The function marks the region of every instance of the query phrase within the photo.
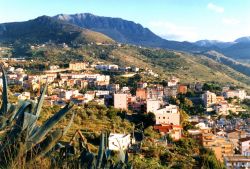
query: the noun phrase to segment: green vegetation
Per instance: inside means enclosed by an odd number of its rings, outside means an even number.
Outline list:
[[[133,162],[134,168],[143,169],[143,168],[158,169],[169,168],[173,169],[192,168],[216,169],[224,169],[224,165],[217,160],[214,154],[211,150],[205,149],[200,146],[193,139],[185,138],[178,141],[173,142],[172,146],[165,146],[158,144],[154,144],[151,140],[146,140],[143,144],[142,150],[142,154],[138,155],[133,155]]]
[[[202,90],[204,91],[208,91],[212,92],[217,93],[221,92],[222,90],[221,86],[217,83],[213,82],[209,82],[211,83],[205,83],[203,86]]]

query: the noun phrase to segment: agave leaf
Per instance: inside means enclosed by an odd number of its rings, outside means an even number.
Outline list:
[[[29,101],[25,101],[22,105],[17,111],[17,112],[12,115],[14,116],[10,118],[13,120],[18,119],[18,116],[21,114],[29,107],[30,111],[32,107],[32,105]]]
[[[25,140],[22,139],[26,137],[24,137],[22,136],[26,134],[25,129],[24,121],[25,117],[25,114],[29,113],[29,112],[31,109],[31,104],[27,104],[24,106],[23,104],[23,109],[19,111],[19,115],[17,117],[15,125],[12,128],[7,134],[4,140],[4,144],[1,146],[0,155],[0,159],[8,159],[3,161],[3,163],[6,163],[6,165],[10,165],[11,159],[16,159],[16,158],[20,152],[23,147],[22,145]]]
[[[61,138],[63,136],[64,136],[70,127],[73,121],[75,115],[74,112],[70,120],[70,121],[66,127],[62,130],[63,129],[58,129],[54,131],[49,135],[43,141],[38,144],[31,150],[27,153],[28,155],[28,156],[27,160],[30,161],[31,159],[30,155],[36,156],[36,158],[43,156],[54,147]]]
[[[110,169],[113,164],[112,160],[110,158],[110,153],[111,151],[110,150],[106,150],[103,157],[102,164],[101,168],[105,168]]]
[[[125,162],[124,160],[125,164],[128,164],[129,160],[128,151],[126,151],[125,156]]]
[[[119,158],[122,163],[126,162],[125,161],[125,154],[123,150],[121,148],[119,151]]]
[[[108,147],[108,134],[109,133],[105,132],[105,149],[109,148]]]
[[[12,129],[7,136],[7,139],[10,140],[17,139],[17,136],[21,134],[21,132],[27,128],[27,123],[28,123],[26,118],[30,118],[28,117],[28,113],[31,111],[32,107],[33,106],[29,103],[31,102],[25,102],[17,112],[16,115],[16,122]]]
[[[105,152],[105,155],[107,159],[110,159],[111,152],[112,151],[107,148]]]
[[[63,135],[65,135],[71,126],[73,122],[75,115],[75,113],[73,113],[71,118],[68,124],[63,130]]]
[[[41,111],[45,96],[46,91],[47,91],[48,84],[46,81],[46,84],[42,91],[41,95],[39,97],[38,102],[34,113],[38,118],[39,116]]]
[[[53,148],[60,139],[62,137],[63,131],[61,129],[57,129],[47,136],[41,143],[37,144],[34,148],[27,152],[27,161],[33,160],[34,158],[38,158],[45,155],[45,154]]]
[[[25,129],[29,127],[30,125],[35,123],[37,118],[35,118],[37,117],[29,112],[25,112],[24,115],[23,129]]]
[[[36,115],[36,119],[35,121],[38,119],[39,118],[42,107],[44,100],[45,95],[47,88],[48,84],[47,81],[45,86],[46,87],[44,87],[42,92],[40,96],[39,95],[38,104],[37,102],[34,112],[35,117]],[[36,125],[36,123],[34,123],[36,122],[32,123],[29,127],[28,131],[28,135],[31,136],[34,132],[34,128]]]
[[[8,101],[8,93],[7,89],[8,91],[7,87],[8,89],[7,85],[7,81],[6,74],[2,66],[0,66],[2,73],[3,88],[2,93],[2,105],[0,111],[0,115],[6,115],[7,111]]]
[[[119,150],[119,159],[123,164],[125,161],[125,154],[120,143],[118,139],[116,139],[118,144]]]
[[[9,103],[8,102],[8,106],[7,110],[8,108],[7,115],[8,113],[9,122],[7,123],[10,123],[11,119],[11,118],[13,115],[14,114],[18,111],[16,110],[18,110],[16,105]]]
[[[124,163],[123,163],[120,161],[116,163],[113,168],[116,169],[123,169],[124,167]]]
[[[97,163],[97,167],[98,169],[101,168],[102,160],[103,160],[104,150],[105,139],[105,135],[102,131],[101,135],[101,139],[98,152]]]
[[[0,131],[4,131],[4,130],[7,125],[7,123],[8,119],[4,116],[0,116]]]
[[[129,169],[133,169],[133,165],[131,164],[127,164],[127,168]]]
[[[65,107],[55,114],[44,123],[30,138],[29,141],[31,144],[30,143],[28,147],[27,145],[27,150],[30,150],[32,144],[34,144],[34,145],[40,142],[43,138],[53,127],[54,126],[60,121],[73,106],[73,105],[74,104],[70,103],[65,106]]]

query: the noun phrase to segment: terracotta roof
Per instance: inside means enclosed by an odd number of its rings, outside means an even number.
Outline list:
[[[159,130],[161,132],[165,132],[165,133],[169,132],[169,131],[177,128],[182,129],[182,127],[178,125],[174,125],[168,124],[170,125],[155,125],[154,128],[155,130]]]

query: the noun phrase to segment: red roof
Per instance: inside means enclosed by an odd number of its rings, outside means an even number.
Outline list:
[[[182,129],[183,128],[179,125],[175,125],[170,124],[166,125],[155,125],[154,128],[155,130],[159,130],[159,132],[163,132],[166,133],[170,131],[171,130],[178,128],[178,129]]]

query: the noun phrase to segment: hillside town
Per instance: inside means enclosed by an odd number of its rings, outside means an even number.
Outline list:
[[[157,73],[155,73],[151,70],[142,70],[138,67],[121,67],[117,65],[100,63],[92,64],[85,62],[70,62],[68,68],[61,68],[57,65],[49,65],[50,70],[45,70],[40,74],[36,74],[28,73],[24,68],[11,66],[4,61],[4,66],[7,72],[7,78],[10,86],[19,86],[22,92],[15,91],[14,95],[16,100],[21,101],[27,100],[32,98],[36,99],[45,83],[48,83],[48,88],[45,99],[45,104],[52,107],[56,105],[62,107],[71,101],[76,105],[80,107],[88,103],[93,102],[102,105],[111,106],[122,111],[126,112],[128,116],[131,114],[153,114],[155,119],[153,129],[161,134],[162,138],[168,136],[174,141],[187,137],[194,139],[197,143],[206,148],[213,150],[217,159],[225,164],[226,168],[246,168],[250,167],[250,121],[249,110],[242,103],[246,102],[250,98],[247,94],[246,90],[232,86],[223,86],[215,90],[207,84],[199,82],[195,82],[187,84],[182,82],[178,77],[172,76],[163,83],[150,83],[143,81],[136,81],[136,86],[125,86],[121,84],[110,82],[115,72],[122,72],[122,76],[128,78],[143,75],[157,77]],[[132,133],[111,133],[108,139],[109,145],[109,149],[116,151],[119,144],[125,150],[131,150],[136,141]],[[172,144],[170,140],[165,139],[164,145],[168,146]],[[189,115],[183,116],[183,109],[185,113]],[[2,78],[0,84],[2,86]]]

